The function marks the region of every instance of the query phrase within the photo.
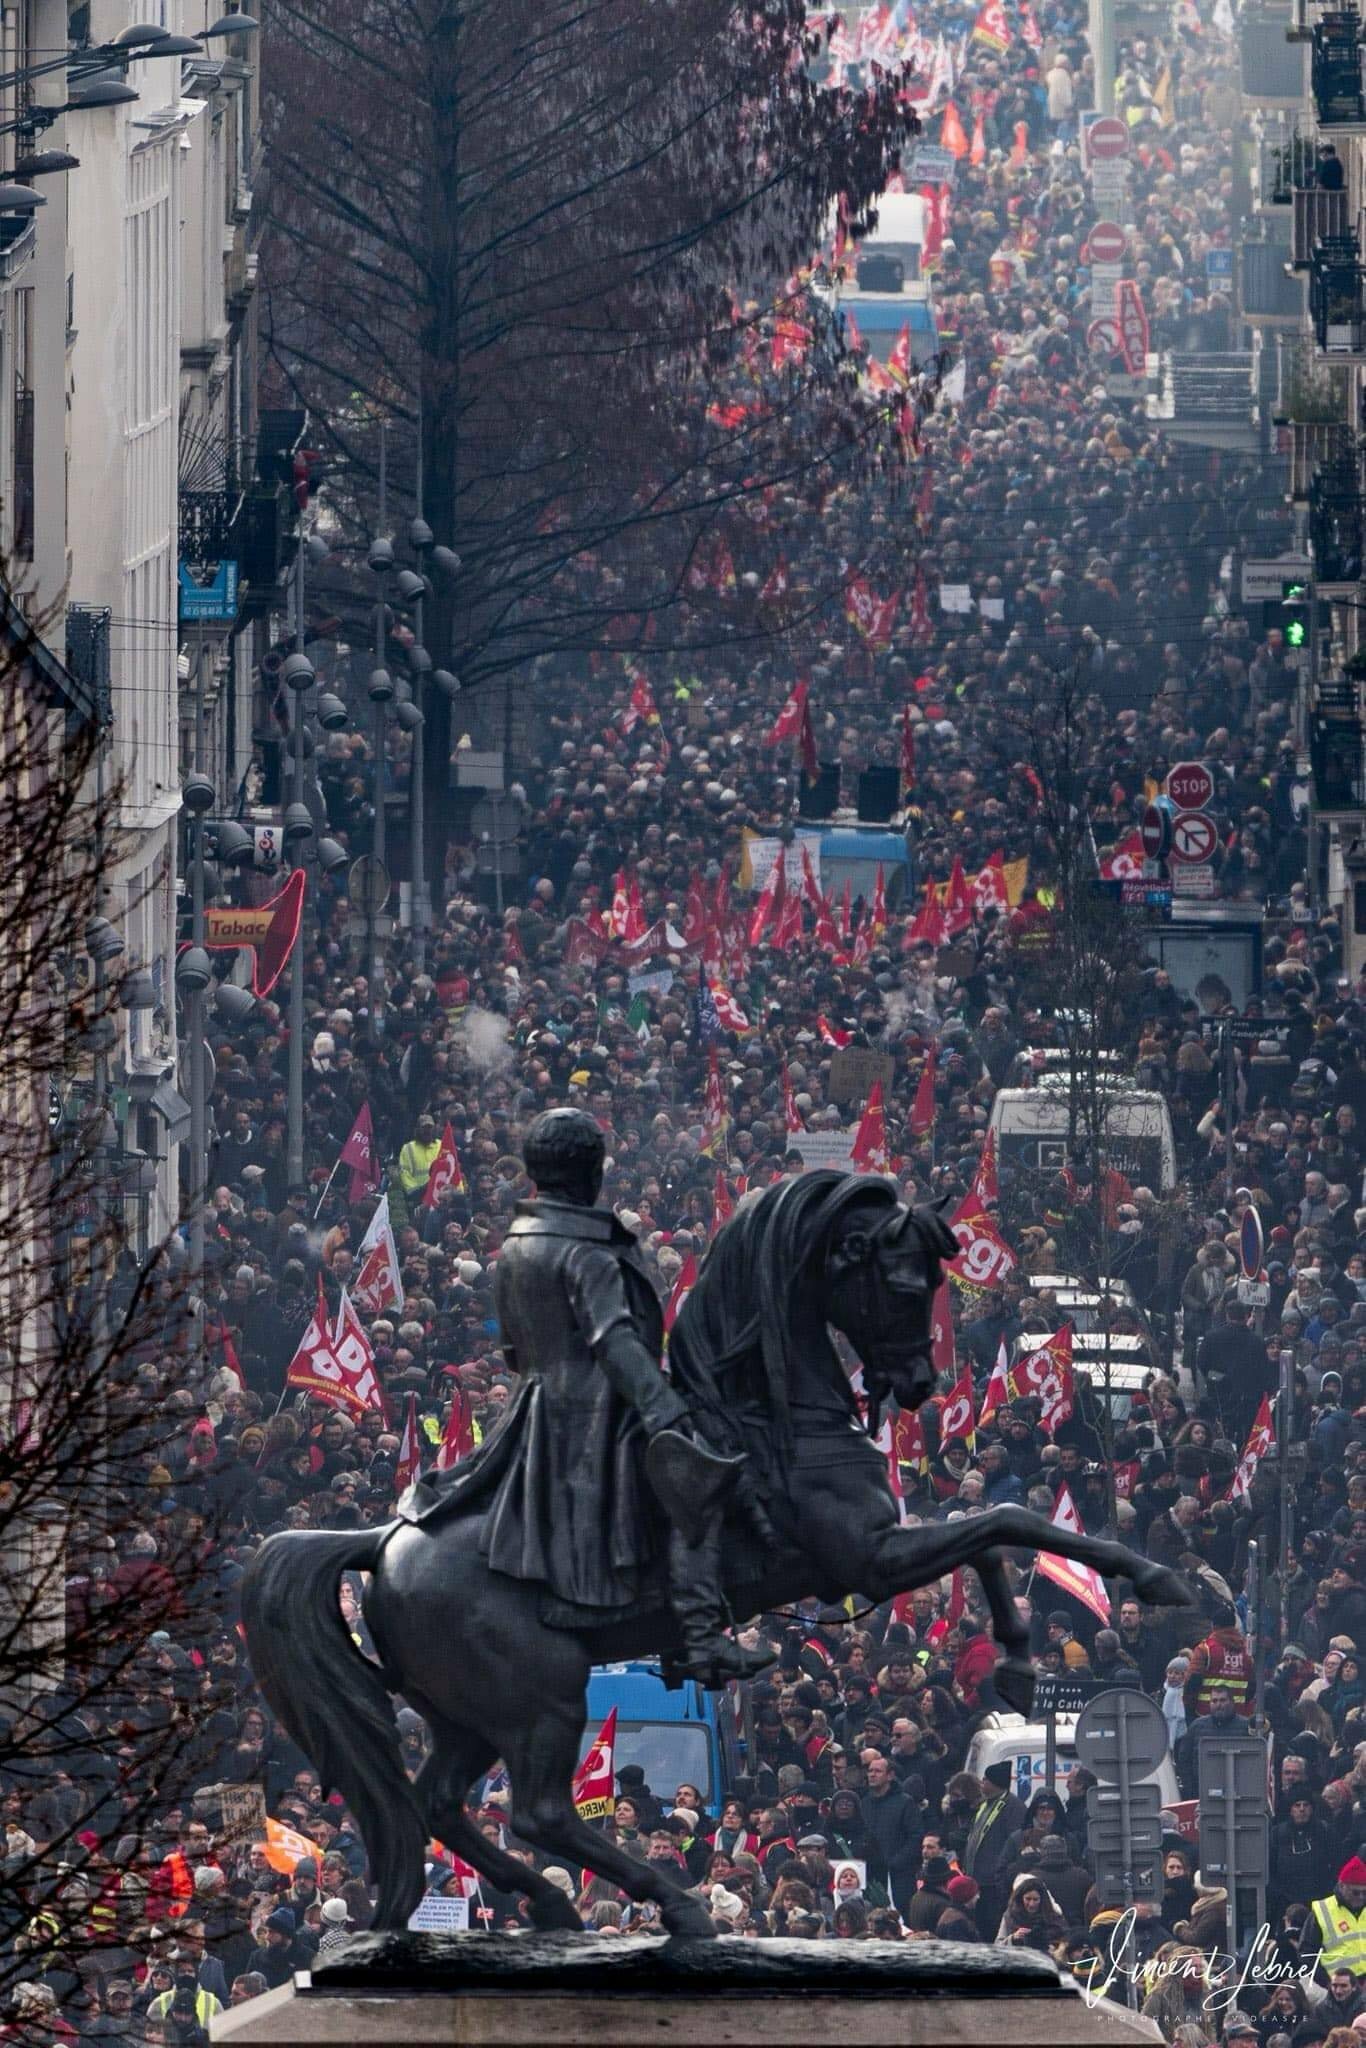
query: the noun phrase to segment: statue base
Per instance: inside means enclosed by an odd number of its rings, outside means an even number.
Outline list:
[[[313,1971],[213,2021],[212,2041],[240,2048],[399,2048],[637,2048],[644,2040],[692,2048],[784,2048],[940,2048],[1001,2048],[1132,2048],[1163,2039],[1156,2025],[1105,1999],[1093,2003],[1049,1959],[1027,1950],[936,1941],[673,1940],[576,1934],[438,1935],[361,1935]]]

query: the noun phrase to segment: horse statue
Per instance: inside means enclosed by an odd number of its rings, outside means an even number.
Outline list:
[[[655,1901],[667,1932],[690,1937],[715,1933],[706,1905],[657,1864],[638,1860],[578,1816],[571,1792],[585,1727],[587,1678],[594,1663],[674,1653],[680,1643],[659,1545],[642,1531],[634,1601],[606,1615],[555,1611],[536,1582],[491,1568],[487,1555],[489,1502],[462,1480],[445,1513],[361,1530],[275,1533],[260,1546],[243,1579],[243,1618],[253,1672],[278,1718],[358,1819],[377,1879],[379,1929],[403,1929],[423,1893],[425,1845],[435,1835],[499,1891],[525,1893],[536,1928],[580,1928],[572,1902],[543,1876],[486,1839],[464,1809],[469,1787],[501,1756],[511,1778],[510,1827],[520,1839],[559,1862],[589,1866],[635,1901]],[[1028,1711],[1032,1681],[1025,1626],[1013,1602],[1002,1551],[1045,1548],[1128,1582],[1148,1604],[1190,1605],[1187,1581],[1111,1540],[1062,1531],[1022,1507],[1006,1504],[944,1524],[902,1526],[884,1458],[871,1439],[830,1331],[842,1332],[862,1361],[873,1426],[887,1397],[912,1410],[932,1392],[932,1300],[956,1243],[937,1209],[910,1209],[879,1179],[815,1170],[749,1196],[718,1234],[669,1337],[669,1375],[711,1445],[745,1460],[746,1481],[726,1502],[721,1562],[731,1612],[745,1617],[813,1596],[832,1602],[855,1593],[878,1604],[970,1563],[980,1578],[1003,1659],[996,1671],[998,1691]],[[391,1697],[398,1693],[425,1717],[433,1748],[414,1782],[404,1772]],[[369,1573],[364,1610],[379,1662],[358,1650],[339,1609],[342,1572]],[[508,1417],[457,1474],[482,1462],[497,1473]],[[517,1359],[534,1382],[535,1360]]]

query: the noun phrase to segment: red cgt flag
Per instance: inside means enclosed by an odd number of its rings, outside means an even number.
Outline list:
[[[464,1190],[465,1179],[458,1155],[452,1125],[448,1121],[444,1128],[439,1150],[430,1168],[426,1187],[421,1198],[420,1206],[430,1209],[435,1207],[439,1197],[446,1189]]]
[[[362,1104],[340,1154],[339,1163],[348,1167],[350,1174],[348,1200],[353,1205],[378,1189],[380,1182],[374,1155],[373,1127],[370,1108],[368,1102]]]
[[[909,1118],[909,1129],[912,1136],[918,1138],[927,1135],[933,1130],[936,1118],[935,1088],[936,1084],[937,1047],[932,1043],[923,1063]]]
[[[574,1804],[580,1819],[591,1820],[609,1819],[615,1809],[615,1740],[618,1710],[614,1707],[609,1713],[575,1774],[572,1791]]]
[[[886,1125],[882,1083],[880,1079],[873,1082],[851,1152],[851,1164],[856,1171],[886,1175],[889,1170]]]
[[[476,1448],[478,1438],[470,1397],[458,1381],[454,1381],[451,1404],[436,1461],[437,1470],[448,1471]]]

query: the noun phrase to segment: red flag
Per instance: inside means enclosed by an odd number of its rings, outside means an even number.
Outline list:
[[[787,740],[799,737],[806,711],[810,683],[803,678],[797,682],[782,708],[774,724],[764,736],[764,745],[776,746]]]
[[[928,1470],[928,1448],[923,1423],[917,1410],[903,1409],[897,1415],[893,1429],[894,1452],[898,1464],[912,1467],[922,1478]]]
[[[379,1202],[357,1253],[358,1267],[353,1297],[376,1315],[392,1307],[401,1310],[404,1302],[397,1252],[390,1222],[387,1193]]]
[[[1111,1606],[1102,1576],[1091,1568],[1041,1549],[1036,1558],[1037,1571],[1081,1602],[1107,1626],[1111,1618]],[[1082,1526],[1068,1486],[1063,1481],[1056,1498],[1054,1511],[1050,1519],[1053,1525],[1072,1534],[1082,1534]]]
[[[961,1567],[954,1567],[951,1574],[950,1593],[944,1617],[947,1629],[955,1628],[967,1610],[967,1604],[963,1571]]]
[[[973,900],[963,867],[961,856],[955,855],[944,898],[944,914],[946,935],[951,940],[971,928],[974,920]]]
[[[918,1138],[929,1134],[934,1128],[936,1117],[935,1085],[936,1081],[937,1045],[931,1044],[922,1066],[911,1110],[908,1127],[912,1136]]]
[[[934,184],[921,186],[920,191],[926,207],[922,246],[922,268],[932,268],[940,259],[947,233],[949,208],[949,191],[946,185]]]
[[[365,1408],[388,1414],[385,1396],[374,1371],[374,1355],[368,1334],[347,1292],[343,1287],[333,1333],[334,1353],[344,1372],[353,1402],[362,1402]]]
[[[1115,845],[1108,857],[1101,861],[1099,871],[1101,879],[1136,879],[1142,876],[1145,853],[1141,831],[1135,829]]]
[[[368,1102],[362,1104],[340,1154],[339,1164],[345,1164],[350,1170],[348,1201],[353,1205],[379,1188],[380,1180],[374,1157],[373,1130],[370,1107]]]
[[[840,931],[836,925],[836,915],[829,905],[829,897],[822,897],[815,915],[815,942],[826,952],[838,952],[840,948]]]
[[[908,381],[911,373],[912,359],[910,326],[908,322],[903,324],[903,328],[888,358],[888,369],[903,382]]]
[[[874,940],[886,934],[887,927],[887,913],[884,866],[879,861],[876,872],[870,919],[870,938]]]
[[[920,944],[925,944],[938,948],[944,944],[946,936],[944,917],[933,881],[926,880],[924,901],[908,929],[904,949],[909,950]]]
[[[666,1335],[671,1332],[684,1303],[697,1282],[698,1272],[695,1256],[689,1253],[682,1263],[664,1308],[663,1324]]]
[[[749,923],[748,938],[751,947],[758,946],[769,923],[779,924],[786,905],[786,871],[785,850],[780,847],[769,874],[764,884]]]
[[[980,41],[998,53],[1004,51],[1012,40],[1012,34],[1002,0],[986,0],[979,13],[970,40]]]
[[[610,1818],[615,1809],[615,1741],[617,1710],[614,1706],[609,1713],[575,1774],[572,1788],[574,1804],[580,1818],[589,1821]]]
[[[807,841],[803,838],[800,842],[802,871],[800,891],[803,902],[813,910],[818,922],[825,904],[814,874]]]
[[[701,945],[707,933],[708,923],[702,879],[695,869],[690,877],[684,905],[683,937],[689,947]]]
[[[1070,1324],[1065,1324],[1045,1344],[1017,1359],[1010,1375],[1011,1393],[1017,1398],[1023,1393],[1036,1395],[1041,1403],[1041,1425],[1052,1436],[1058,1427],[1072,1415],[1074,1406],[1074,1387],[1072,1363],[1072,1333]]]
[[[805,1128],[795,1102],[795,1098],[785,1061],[781,1069],[785,1124],[788,1134],[803,1133]]]
[[[211,949],[249,949],[252,954],[252,992],[261,999],[272,991],[289,959],[300,929],[306,885],[305,870],[294,869],[277,895],[259,906],[222,906],[206,911],[204,945]]]
[[[998,849],[972,880],[971,889],[976,915],[981,916],[990,911],[1005,912],[1009,907],[1009,895],[1002,850]]]
[[[984,114],[979,109],[975,116],[969,152],[969,160],[972,166],[978,167],[985,161],[987,152],[985,134]]]
[[[723,1172],[718,1167],[714,1179],[714,1194],[713,1227],[718,1228],[734,1214],[734,1202]]]
[[[966,1441],[971,1452],[976,1450],[976,1428],[973,1410],[973,1385],[970,1363],[966,1362],[941,1411],[940,1428],[941,1444],[945,1444],[956,1438]]]
[[[1008,1349],[1004,1338],[1002,1338],[984,1396],[979,1420],[985,1426],[1010,1399],[1008,1380]]]
[[[853,1035],[851,1031],[838,1029],[830,1024],[823,1013],[817,1017],[818,1033],[822,1042],[836,1049],[843,1049],[851,1043]]]
[[[417,1417],[416,1395],[411,1391],[407,1396],[404,1422],[400,1440],[399,1454],[395,1477],[395,1492],[401,1495],[420,1475],[421,1457]]]
[[[357,1415],[380,1404],[379,1389],[367,1364],[356,1365],[340,1356],[330,1330],[325,1296],[319,1275],[315,1310],[286,1371],[286,1386],[300,1390]]]
[[[916,767],[914,730],[911,719],[911,708],[909,701],[903,707],[900,760],[900,779],[903,794],[914,786]]]
[[[638,880],[633,874],[628,885],[627,896],[626,927],[623,936],[626,944],[635,944],[645,937],[647,928],[643,907],[643,900]]]
[[[627,885],[624,869],[619,869],[614,879],[612,903],[607,919],[607,928],[610,936],[620,939],[626,937],[629,913]]]
[[[988,1129],[968,1196],[980,1207],[997,1204],[999,1198],[995,1135],[994,1130]]]
[[[776,951],[785,952],[800,944],[802,937],[801,897],[796,893],[792,892],[786,894],[770,943]]]
[[[623,735],[628,735],[640,722],[659,726],[660,717],[650,685],[643,673],[636,671],[632,673],[632,688],[628,704],[619,721],[619,728]]]
[[[983,1289],[1000,1287],[1018,1263],[1014,1252],[1000,1235],[991,1219],[970,1192],[960,1204],[949,1224],[962,1249],[947,1269],[952,1278],[967,1286]]]
[[[726,988],[722,984],[708,981],[708,986],[719,1021],[725,1030],[738,1034],[747,1033],[751,1027],[747,1015]]]
[[[760,590],[760,601],[767,604],[776,604],[782,602],[787,596],[790,583],[790,574],[785,558],[780,556],[772,571]]]
[[[1013,125],[1013,140],[1009,161],[1012,168],[1023,169],[1029,161],[1029,130],[1027,122],[1019,121]]]
[[[451,1124],[447,1122],[444,1128],[439,1150],[430,1168],[426,1187],[421,1198],[420,1206],[429,1209],[435,1207],[438,1198],[445,1189],[463,1190],[466,1184],[458,1154]]]
[[[478,1440],[471,1402],[465,1390],[457,1380],[452,1382],[452,1399],[436,1461],[437,1469],[443,1471],[451,1469],[474,1450]]]
[[[1263,1394],[1238,1467],[1224,1496],[1231,1500],[1241,1499],[1249,1493],[1254,1475],[1261,1460],[1269,1455],[1275,1445],[1275,1433],[1269,1394]]]
[[[923,570],[917,568],[913,586],[910,623],[913,636],[918,639],[932,638],[934,629],[929,610],[927,592]]]
[[[1030,0],[1019,0],[1018,11],[1021,38],[1031,48],[1036,50],[1042,47],[1043,41],[1042,33]]]
[[[714,1042],[708,1049],[708,1072],[704,1090],[702,1152],[710,1156],[724,1137],[730,1121],[720,1077],[716,1046]]]
[[[851,1152],[851,1165],[859,1172],[885,1174],[889,1172],[886,1126],[882,1083],[880,1079],[873,1082]]]

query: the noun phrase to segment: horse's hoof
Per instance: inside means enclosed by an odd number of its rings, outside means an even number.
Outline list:
[[[664,1906],[661,1911],[661,1917],[665,1930],[671,1937],[711,1939],[716,1938],[717,1932],[709,1911],[701,1901],[685,1896]]]
[[[997,1665],[990,1676],[995,1691],[1007,1710],[1016,1712],[1028,1719],[1032,1710],[1036,1675],[1032,1666],[1024,1659],[1008,1658]]]
[[[584,1924],[572,1901],[557,1890],[556,1898],[531,1902],[529,1916],[532,1924],[538,1931],[547,1932],[563,1931],[582,1932]]]
[[[1193,1607],[1199,1605],[1198,1596],[1189,1579],[1183,1574],[1170,1568],[1154,1564],[1150,1564],[1133,1574],[1134,1591],[1144,1603],[1156,1606]]]

